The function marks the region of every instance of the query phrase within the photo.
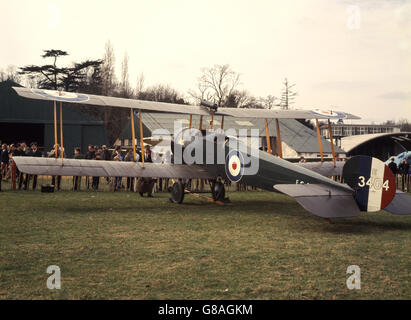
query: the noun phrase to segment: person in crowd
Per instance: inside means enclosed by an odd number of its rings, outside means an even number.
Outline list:
[[[108,149],[106,145],[103,145],[102,148],[102,160],[108,161],[111,160],[111,153]]]
[[[305,160],[304,156],[301,156],[299,162],[300,163],[306,163],[306,158]]]
[[[144,161],[146,162],[150,162],[151,164],[152,160],[152,153],[150,148],[151,147],[147,145],[144,149]],[[139,153],[140,162],[142,162],[142,158],[141,151]]]
[[[42,154],[40,150],[38,150],[38,147],[36,143],[31,143],[30,148],[27,152],[27,154],[25,155],[32,157],[42,157]],[[26,191],[30,183],[30,180],[32,177],[33,181],[33,190],[37,189],[36,188],[37,182],[37,175],[30,175],[26,174],[26,176],[24,184],[24,188]]]
[[[14,155],[12,156],[22,156],[20,157],[26,156],[26,154],[24,150],[25,143],[23,142],[22,142],[17,145],[17,150],[16,150]],[[25,177],[23,173],[18,171],[17,170],[18,188],[20,191],[21,189],[23,184],[25,180]]]
[[[62,149],[59,144],[55,144],[57,145],[54,145],[52,150],[51,151],[47,153],[48,157],[55,158],[59,158],[61,157],[61,153],[63,153],[63,158],[67,157],[64,151],[64,147],[62,151]],[[52,185],[56,187],[56,177],[57,179],[57,190],[60,190],[61,184],[61,176],[52,176]],[[56,148],[57,150],[57,155],[56,152]]]
[[[410,191],[405,189],[407,189],[406,186],[408,186],[409,170],[410,166],[407,162],[407,159],[403,158],[398,168],[399,173],[401,174],[402,179],[402,191]]]
[[[388,166],[394,175],[396,175],[398,172],[398,168],[395,162],[394,156],[393,158],[392,156],[391,161]]]
[[[121,155],[121,147],[117,146],[119,147],[116,147],[115,151],[113,154],[113,160],[116,161],[122,161],[123,159]],[[114,182],[114,191],[120,190],[122,182],[122,177],[115,177]]]
[[[102,145],[102,160],[107,161],[108,161],[112,160],[112,156],[111,152],[107,147],[106,145]],[[110,182],[110,178],[108,177],[106,177],[106,181],[108,185]]]
[[[74,176],[73,179],[73,190],[80,190],[81,182],[81,176]],[[74,150],[74,159],[85,159],[85,155],[83,154],[81,154],[81,149],[78,147],[77,146]]]
[[[86,154],[85,159],[90,160],[95,160],[95,155],[96,151],[94,145],[89,145],[88,148],[88,152]],[[87,176],[86,179],[87,190],[91,189],[90,188],[90,177]]]
[[[98,191],[100,177],[93,176],[92,181],[92,187],[93,191]],[[95,160],[102,160],[102,156],[100,152],[96,152],[98,153],[95,153]]]
[[[93,145],[89,145],[88,148],[88,152],[86,154],[85,159],[89,160],[93,160],[95,159],[95,155],[96,151],[94,146]]]
[[[133,149],[129,148],[131,149],[128,149],[126,156],[124,157],[124,161],[130,162],[134,161],[134,158]],[[134,190],[134,178],[132,177],[127,177],[127,190],[132,191]],[[138,154],[136,154],[136,157],[138,157]]]
[[[2,176],[3,181],[7,181],[7,174],[9,163],[9,154],[8,147],[6,144],[2,144],[1,149],[0,157],[1,165]]]
[[[121,148],[122,147],[119,146],[115,147],[115,149],[112,154],[112,158],[111,159],[115,161],[122,161],[123,159],[121,153]],[[114,159],[117,157],[117,155],[119,160]]]

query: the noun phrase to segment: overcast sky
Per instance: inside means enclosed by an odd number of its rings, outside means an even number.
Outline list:
[[[230,64],[235,71],[241,74],[242,86],[255,96],[280,95],[284,76],[294,83],[298,92],[295,108],[334,108],[361,116],[365,122],[404,118],[411,119],[411,0],[301,0],[291,1],[165,0],[101,1],[0,0],[0,69],[11,65],[42,64],[42,49],[61,49],[71,53],[61,64],[103,57],[105,43],[110,40],[114,48],[118,74],[125,51],[129,56],[130,82],[134,88],[138,74],[144,73],[147,85],[161,83],[170,85],[184,94],[194,86],[202,68],[217,64]]]

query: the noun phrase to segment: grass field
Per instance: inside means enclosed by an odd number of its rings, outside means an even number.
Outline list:
[[[411,299],[410,277],[411,257],[411,216],[397,216],[382,212],[363,215],[359,218],[335,220],[333,224],[308,213],[289,197],[267,192],[243,192],[229,193],[232,204],[220,206],[187,196],[183,206],[167,203],[168,194],[160,193],[153,198],[142,198],[134,193],[120,192],[72,192],[66,191],[50,194],[28,191],[5,191],[0,194],[0,299]],[[46,268],[50,265],[58,265],[61,269],[62,289],[49,291],[46,286],[47,275]],[[361,290],[348,290],[346,285],[348,265],[359,265],[361,269]]]

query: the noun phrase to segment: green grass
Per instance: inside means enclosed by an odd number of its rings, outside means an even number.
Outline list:
[[[360,218],[334,220],[334,225],[308,213],[289,197],[267,192],[245,192],[229,193],[232,204],[220,206],[187,196],[183,205],[175,205],[167,202],[168,194],[160,193],[151,199],[125,192],[61,192],[47,195],[39,192],[8,191],[0,193],[0,299],[411,299],[410,273],[411,217],[392,215],[384,212],[363,214]],[[346,286],[346,268],[353,264],[361,266],[361,290],[348,290]],[[46,267],[54,264],[61,268],[62,290],[48,290]]]

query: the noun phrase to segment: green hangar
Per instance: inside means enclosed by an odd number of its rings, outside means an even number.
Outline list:
[[[0,82],[0,142],[8,144],[22,142],[26,142],[28,145],[33,142],[37,143],[40,150],[48,152],[53,148],[54,142],[54,120],[53,103],[45,101],[25,99],[18,96],[12,87],[21,85],[11,81]],[[71,106],[63,103],[63,144],[67,157],[73,157],[74,147],[80,147],[82,152],[85,153],[89,144],[97,145],[108,144],[107,134],[103,122],[83,113],[77,111]],[[58,143],[60,143],[60,128],[58,125]],[[57,120],[60,118],[59,107],[57,109]]]

